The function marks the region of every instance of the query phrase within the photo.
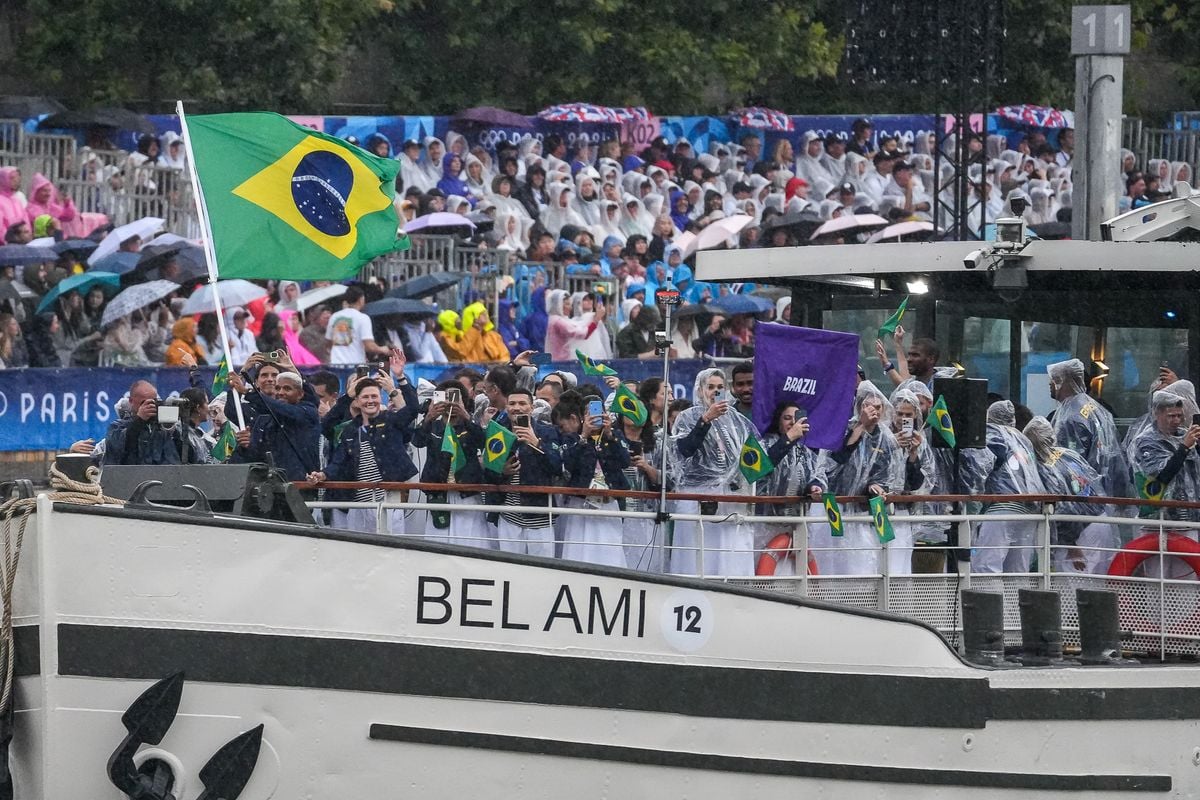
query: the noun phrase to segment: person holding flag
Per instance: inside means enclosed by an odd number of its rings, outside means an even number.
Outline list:
[[[826,479],[828,492],[836,496],[882,496],[899,490],[904,480],[899,469],[902,460],[901,451],[888,425],[892,412],[891,405],[871,381],[862,381],[856,390],[853,412],[841,447],[836,450],[822,450],[819,459],[819,469]],[[879,573],[879,539],[872,524],[842,521],[842,536],[822,532],[810,537],[821,548],[815,554],[821,574],[875,575]],[[847,514],[866,513],[866,506],[853,504],[844,509]]]
[[[436,389],[456,399],[439,400],[432,402],[426,412],[422,423],[414,432],[412,443],[415,448],[426,448],[426,456],[419,480],[427,483],[480,484],[485,482],[479,456],[485,445],[485,431],[474,422],[461,399],[461,384],[451,379],[438,385]],[[448,522],[444,527],[439,524],[439,515],[432,514],[427,536],[431,540],[497,550],[496,529],[487,522],[486,513],[469,510],[471,506],[482,505],[482,498],[478,492],[450,491],[442,494],[442,499],[449,504]],[[431,503],[435,499],[427,493]]]
[[[666,396],[665,385],[660,378],[649,378],[637,386],[638,407],[627,401],[621,404],[614,402],[610,406],[620,419],[620,424],[616,426],[616,437],[629,454],[629,466],[623,470],[630,489],[634,491],[660,492],[660,471],[656,465],[661,465],[661,427],[653,422],[654,405],[661,409]],[[656,573],[662,572],[664,525],[648,519],[625,518],[623,522],[623,534],[627,567]],[[657,501],[635,498],[625,498],[623,508],[627,511],[657,512],[659,505]],[[620,387],[629,390],[625,383]]]
[[[680,493],[707,495],[745,495],[751,503],[751,484],[742,473],[742,453],[749,444],[761,450],[758,434],[750,420],[733,410],[723,370],[713,368],[699,371],[693,389],[693,406],[678,413],[671,434],[671,442],[679,454],[672,477]],[[674,574],[747,576],[754,574],[754,541],[751,526],[733,522],[702,522],[676,520],[669,568]],[[677,502],[676,513],[732,515],[743,511],[742,503],[685,501]]]
[[[897,457],[903,460],[898,469],[903,475],[900,493],[907,495],[930,495],[937,477],[933,449],[926,434],[920,401],[915,393],[905,388],[897,388],[889,398],[893,409],[891,431],[897,442]],[[897,521],[892,525],[895,538],[888,546],[889,575],[907,575],[912,573],[912,557],[915,534],[914,526],[908,522]],[[901,518],[922,512],[913,506],[904,505],[896,509],[895,515]]]
[[[757,495],[796,497],[796,504],[762,504],[759,513],[766,516],[797,516],[799,502],[806,500],[815,501],[806,512],[815,519],[825,519],[825,511],[820,502],[826,486],[817,469],[817,454],[803,443],[809,431],[809,423],[802,409],[792,401],[784,400],[777,405],[772,414],[770,423],[762,435],[768,458],[775,464],[774,469],[757,483]],[[765,524],[755,534],[755,551],[763,551],[767,543],[780,533],[791,533],[793,526]],[[775,575],[795,574],[778,567]]]
[[[623,471],[630,466],[629,452],[612,432],[614,416],[606,412],[594,417],[573,399],[567,399],[557,405],[552,416],[557,420],[573,416],[579,423],[578,433],[561,433],[563,467],[566,474],[565,486],[575,488],[624,490],[630,487]],[[596,517],[564,514],[561,519],[562,555],[564,559],[622,567],[626,567],[622,521],[616,517]],[[561,505],[571,508],[588,508],[618,511],[618,501],[597,495],[585,497],[570,495],[561,498]]]
[[[1134,443],[1134,470],[1140,496],[1144,499],[1163,499],[1195,502],[1200,499],[1200,456],[1195,445],[1200,441],[1200,425],[1192,424],[1185,417],[1186,401],[1178,394],[1160,390],[1152,396],[1151,411],[1153,423],[1139,434]],[[1200,509],[1168,508],[1164,511],[1167,520],[1200,522]],[[1193,539],[1196,535],[1195,530],[1179,531]]]

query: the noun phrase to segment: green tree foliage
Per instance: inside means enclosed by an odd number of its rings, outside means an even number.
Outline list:
[[[74,3],[30,0],[21,50],[21,62],[38,70],[34,78],[76,105],[147,100],[152,104],[181,97],[199,100],[203,108],[265,108],[293,113],[323,108],[329,101],[329,88],[347,68],[351,37],[369,19],[393,7],[385,0],[157,0],[151,4],[138,0],[90,0]]]
[[[816,17],[814,0],[715,0],[685,4],[661,0],[417,0],[411,8],[395,10],[377,30],[396,70],[387,90],[389,101],[401,107],[420,108],[427,113],[444,113],[485,102],[528,112],[556,102],[579,100],[616,105],[645,104],[659,114],[715,112],[740,103],[767,82],[803,80],[834,73],[842,46]]]

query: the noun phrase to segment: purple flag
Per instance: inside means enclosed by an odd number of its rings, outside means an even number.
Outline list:
[[[837,449],[842,445],[846,425],[851,415],[856,382],[859,336],[854,334],[762,322],[755,329],[754,387],[752,407],[753,421],[760,431],[765,429],[777,404],[785,399],[795,403],[806,412],[811,427],[805,443],[812,448]]]

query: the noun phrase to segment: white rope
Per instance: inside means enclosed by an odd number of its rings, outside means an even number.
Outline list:
[[[0,505],[0,513],[3,517],[3,560],[0,564],[0,600],[3,604],[2,616],[0,616],[0,647],[4,655],[4,673],[3,688],[0,694],[0,711],[7,709],[10,702],[14,675],[15,654],[12,620],[13,613],[12,602],[13,590],[27,523],[36,506],[37,498],[13,498]],[[82,505],[114,504],[123,505],[123,500],[105,496],[98,481],[99,471],[96,467],[89,467],[86,474],[88,481],[75,481],[60,471],[55,464],[50,464],[50,486],[54,490],[47,495],[51,501]],[[13,519],[19,516],[15,538],[13,534]]]

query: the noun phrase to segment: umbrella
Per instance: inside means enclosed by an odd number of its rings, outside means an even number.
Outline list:
[[[218,281],[219,292],[223,308],[243,306],[267,295],[267,290],[246,280],[240,279]],[[191,295],[183,307],[181,315],[201,314],[215,311],[216,307],[211,284],[206,284]],[[155,283],[166,282],[178,288],[176,284],[170,281],[156,281]]]
[[[746,215],[733,215],[715,221],[704,228],[697,236],[696,249],[701,250],[712,248],[723,244],[731,237],[736,235],[744,228],[753,222],[753,217]]]
[[[389,297],[365,305],[363,309],[364,313],[371,317],[397,315],[407,315],[434,316],[437,312],[433,307],[419,300],[405,298]]]
[[[461,111],[452,118],[456,122],[499,127],[525,129],[531,129],[535,126],[525,116],[492,106],[478,106]]]
[[[97,242],[87,239],[81,239],[75,238],[61,241],[54,244],[53,248],[58,254],[70,253],[78,255],[87,255],[94,251],[98,246]]]
[[[756,314],[765,312],[774,308],[774,304],[767,299],[751,295],[731,294],[713,301],[709,305],[712,309],[729,315],[740,314]]]
[[[180,288],[172,281],[158,280],[132,286],[124,290],[114,298],[105,309],[101,322],[102,327],[106,327],[117,320],[158,301]]]
[[[41,120],[37,126],[39,130],[66,129],[79,129],[95,127],[105,127],[142,133],[157,134],[157,128],[143,115],[122,108],[98,108],[85,111],[66,111],[53,114]]]
[[[10,95],[0,96],[0,118],[18,119],[23,120],[67,111],[66,107],[55,99],[42,96]]]
[[[444,271],[442,272],[434,272],[408,280],[389,291],[386,297],[418,299],[435,295],[457,284],[465,277],[465,273]]]
[[[107,255],[89,266],[88,270],[98,270],[123,275],[131,272],[138,267],[140,256],[137,252],[118,251]]]
[[[693,232],[685,231],[673,239],[672,244],[680,247],[682,258],[686,259],[697,250],[697,236]]]
[[[671,311],[674,318],[682,318],[696,316],[713,313],[714,310],[707,305],[699,303],[697,304],[691,304],[680,306]]]
[[[77,291],[83,294],[96,285],[117,289],[120,284],[120,275],[114,273],[93,271],[69,276],[58,283],[47,292],[37,307],[36,313],[40,313],[50,306],[52,302],[62,295],[70,291]]]
[[[418,217],[404,225],[405,232],[409,234],[423,230],[435,228],[445,228],[443,229],[466,227],[474,230],[475,225],[465,217],[460,215],[446,212],[435,212]]]
[[[568,103],[548,107],[539,112],[538,117],[552,122],[620,124],[626,122],[650,120],[651,115],[645,107],[609,107],[586,103]]]
[[[58,255],[50,248],[43,248],[24,245],[8,244],[10,245],[0,245],[0,266],[22,266],[57,261]]]
[[[303,293],[294,301],[285,301],[279,305],[283,308],[289,308],[302,313],[307,309],[338,297],[345,293],[348,287],[342,284],[333,284],[328,286],[311,289]]]
[[[54,246],[56,242],[53,236],[34,238],[25,244],[31,247],[54,249]]]
[[[476,233],[485,233],[493,230],[495,224],[495,220],[484,212],[473,212],[466,217],[474,224]]]
[[[1029,230],[1040,238],[1049,240],[1062,239],[1069,239],[1072,235],[1072,225],[1068,222],[1048,222],[1029,226]]]
[[[893,239],[899,241],[908,236],[919,238],[927,238],[934,230],[933,222],[914,220],[908,220],[891,225],[875,233],[868,240],[868,244]]]
[[[882,228],[888,225],[887,219],[875,214],[844,214],[822,224],[811,236],[812,240],[825,236],[850,237],[866,231]]]
[[[739,109],[733,112],[732,116],[739,126],[743,127],[782,132],[794,132],[794,124],[791,118],[784,112],[762,107],[748,107]]]
[[[132,238],[137,237],[143,241],[149,240],[164,224],[164,219],[152,217],[146,217],[115,228],[101,241],[96,249],[88,258],[89,265],[94,265],[102,258],[110,253],[116,252],[122,243]]]

